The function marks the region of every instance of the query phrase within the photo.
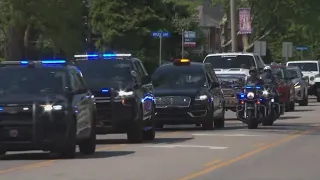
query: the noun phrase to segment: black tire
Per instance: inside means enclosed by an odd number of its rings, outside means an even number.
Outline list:
[[[274,122],[274,120],[270,117],[268,118],[263,121],[262,120],[262,125],[265,126],[272,126]]]
[[[143,123],[142,125],[143,118],[143,114],[142,109],[141,107],[139,111],[139,115],[138,119],[133,122],[132,121],[132,126],[130,126],[127,132],[127,139],[129,143],[141,143],[143,140]]]
[[[96,133],[95,122],[95,118],[91,124],[91,130],[90,137],[87,138],[89,139],[86,139],[80,142],[79,145],[79,149],[81,153],[87,155],[91,155],[95,153],[96,149]]]
[[[222,117],[217,118],[219,119],[214,120],[214,127],[218,129],[221,129],[225,127],[225,111],[224,108],[221,116]]]
[[[305,95],[302,101],[299,102],[299,106],[308,106],[308,97],[309,96]]]
[[[151,124],[151,129],[144,131],[143,132],[143,140],[151,141],[155,139],[155,123],[154,108],[153,111],[151,112],[153,112],[150,120]]]
[[[214,120],[213,113],[214,109],[213,107],[208,111],[207,116],[205,120],[206,121],[202,123],[202,128],[205,130],[210,130],[214,129]]]
[[[67,159],[71,159],[75,157],[76,153],[76,133],[77,129],[76,122],[73,120],[70,125],[69,134],[66,141],[64,146],[62,148],[58,153],[60,158]]]
[[[285,103],[285,107],[283,108],[285,108],[285,112],[290,112],[290,102],[286,102],[288,103]]]
[[[290,111],[295,111],[295,102],[293,101],[291,102],[290,103]]]
[[[248,129],[257,129],[259,124],[258,123],[254,118],[253,116],[253,112],[251,111],[247,111],[247,117],[248,115],[247,119],[248,125]]]
[[[317,96],[317,102],[320,102],[320,93],[318,93]]]

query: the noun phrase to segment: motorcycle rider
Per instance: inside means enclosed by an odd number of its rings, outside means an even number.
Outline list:
[[[249,71],[250,76],[248,78],[247,76],[246,83],[247,84],[252,84],[259,85],[261,86],[265,84],[263,80],[260,77],[259,79],[258,72],[258,71],[256,67],[251,67]]]
[[[277,103],[279,98],[278,96],[278,92],[277,94],[276,87],[277,81],[275,77],[273,76],[272,71],[270,66],[266,66],[264,69],[264,72],[261,77],[265,83],[265,87],[266,85],[274,95],[275,96],[274,98]]]

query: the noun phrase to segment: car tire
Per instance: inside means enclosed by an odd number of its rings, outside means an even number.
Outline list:
[[[320,93],[318,93],[317,96],[317,102],[320,102]]]
[[[202,123],[202,128],[205,130],[210,130],[214,129],[214,117],[213,113],[214,109],[212,105],[212,108],[208,111],[207,116],[205,120],[206,121]]]
[[[295,102],[293,101],[291,102],[290,103],[290,111],[295,111]]]
[[[127,139],[129,143],[141,143],[143,140],[143,125],[142,123],[143,119],[142,108],[140,108],[139,112],[139,116],[137,120],[135,120],[129,128],[127,132]]]
[[[262,121],[262,125],[265,126],[272,126],[274,122],[275,121],[271,118],[267,118],[269,119],[264,119],[266,120]]]
[[[75,120],[73,120],[70,125],[69,133],[67,139],[67,140],[62,148],[58,153],[60,158],[67,159],[73,159],[75,157],[76,153],[76,138],[77,128]]]
[[[299,106],[308,106],[308,96],[305,95],[303,100],[299,102]]]
[[[285,107],[283,108],[285,108],[285,112],[290,112],[290,102],[286,102],[288,103],[285,103]]]
[[[87,155],[91,155],[95,153],[96,149],[96,133],[95,128],[96,130],[95,125],[95,118],[91,124],[91,130],[90,137],[86,138],[88,139],[82,140],[79,144],[79,149],[81,153]]]
[[[143,140],[151,141],[155,139],[155,133],[156,135],[155,128],[155,121],[154,108],[152,111],[152,115],[150,120],[151,124],[151,129],[143,131]]]
[[[221,129],[225,127],[225,110],[223,107],[223,113],[222,111],[221,117],[217,118],[219,119],[214,120],[214,127],[218,129]]]

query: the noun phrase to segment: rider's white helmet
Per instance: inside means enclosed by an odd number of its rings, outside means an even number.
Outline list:
[[[264,71],[271,70],[271,67],[269,66],[265,66],[264,69]]]

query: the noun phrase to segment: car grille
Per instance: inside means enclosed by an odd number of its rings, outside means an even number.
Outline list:
[[[165,108],[170,106],[173,107],[189,107],[191,102],[191,98],[190,97],[176,96],[166,96],[164,97],[156,97],[155,99],[155,103],[157,108]]]
[[[2,107],[0,111],[0,123],[3,122],[7,123],[22,122],[28,123],[28,122],[32,123],[33,119],[33,108],[31,104],[27,104],[29,105],[22,105],[8,106],[4,105],[0,106]]]
[[[223,93],[225,97],[234,97],[235,95],[235,94],[234,90],[230,89],[223,89]]]

